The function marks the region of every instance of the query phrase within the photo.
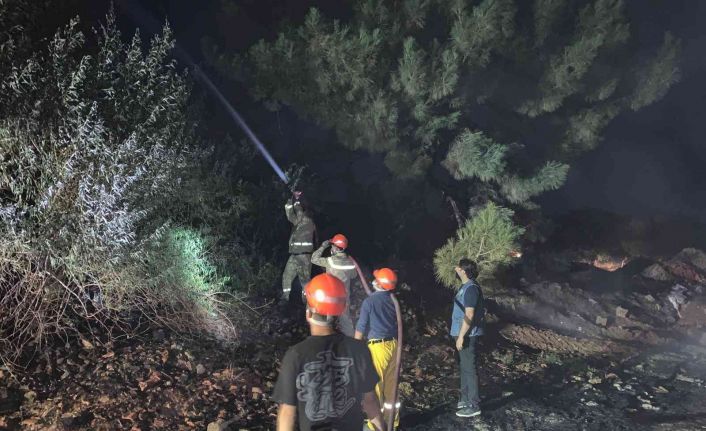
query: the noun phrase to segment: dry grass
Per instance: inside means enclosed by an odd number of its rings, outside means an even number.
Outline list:
[[[226,299],[224,293],[216,292],[197,296],[180,286],[165,286],[146,280],[139,267],[127,266],[118,270],[99,264],[70,270],[66,265],[38,255],[25,245],[3,242],[0,246],[0,363],[9,369],[21,367],[36,353],[43,351],[51,342],[77,337],[95,342],[99,336],[104,341],[133,332],[137,329],[133,317],[137,315],[141,319],[159,327],[165,327],[186,335],[209,335],[228,340],[237,339],[239,322],[257,311],[245,310],[245,306]]]

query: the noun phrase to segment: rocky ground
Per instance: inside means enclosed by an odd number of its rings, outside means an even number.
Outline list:
[[[516,288],[487,288],[492,291],[488,334],[482,341],[479,360],[483,415],[472,420],[455,418],[453,407],[457,399],[457,372],[451,346],[446,342],[446,315],[421,321],[409,305],[406,317],[409,323],[401,387],[403,409],[402,428],[414,430],[634,430],[706,430],[706,295],[702,288],[706,274],[706,254],[688,249],[669,260],[658,262],[623,262],[618,265],[591,265],[591,260],[575,263],[548,260],[537,276],[524,278]],[[253,336],[238,346],[227,346],[212,340],[185,340],[158,328],[135,338],[102,343],[77,339],[37,355],[30,368],[21,373],[0,369],[0,430],[28,429],[85,430],[273,429],[275,406],[269,399],[281,357],[288,346],[305,336],[301,319],[284,320],[277,314],[263,313],[253,319]]]
[[[706,269],[706,254],[689,248],[666,261],[651,265],[647,262],[631,266],[620,257],[614,260],[624,263],[610,267],[612,271],[582,266],[572,270],[557,271],[551,276],[558,281],[524,282],[520,289],[508,289],[495,297],[495,312],[500,316],[494,325],[499,337],[485,337],[481,359],[481,373],[484,414],[471,422],[453,416],[454,394],[432,414],[408,416],[409,429],[464,430],[468,429],[489,430],[624,430],[643,429],[666,430],[706,430],[706,297],[703,286]],[[446,357],[439,356],[436,363],[442,363]],[[544,267],[543,274],[552,274]]]

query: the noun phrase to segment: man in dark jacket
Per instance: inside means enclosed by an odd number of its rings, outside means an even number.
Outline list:
[[[293,281],[298,277],[301,285],[304,286],[309,282],[311,271],[311,254],[314,248],[314,238],[315,226],[313,221],[300,201],[301,192],[294,192],[294,197],[289,199],[285,205],[285,212],[288,220],[293,226],[289,241],[289,252],[290,256],[285,266],[282,278],[282,296],[280,302],[283,305],[288,303]]]

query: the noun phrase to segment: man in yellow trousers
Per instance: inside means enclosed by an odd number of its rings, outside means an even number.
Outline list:
[[[383,418],[388,424],[394,405],[395,381],[398,325],[394,304],[390,295],[396,286],[397,276],[394,271],[388,268],[382,268],[373,272],[375,279],[373,283],[375,290],[370,296],[363,301],[360,311],[360,315],[356,327],[355,338],[360,340],[367,338],[374,366],[380,379],[376,387],[376,392],[382,406]],[[395,419],[395,427],[399,426],[399,403],[397,404]]]

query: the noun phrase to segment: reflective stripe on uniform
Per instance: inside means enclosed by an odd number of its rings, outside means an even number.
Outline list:
[[[313,246],[313,243],[311,242],[294,242],[289,244],[291,245],[289,246]]]
[[[290,204],[286,204],[285,207],[286,208],[291,208],[294,206]]]
[[[355,265],[342,265],[334,263],[333,259],[331,257],[327,257],[327,262],[330,267],[334,269],[345,270],[350,270],[355,269]]]

